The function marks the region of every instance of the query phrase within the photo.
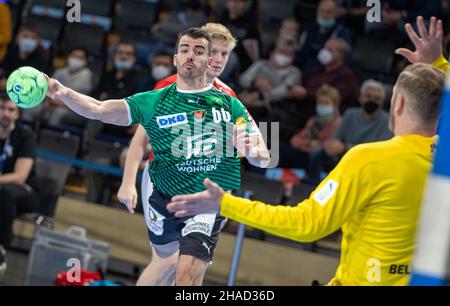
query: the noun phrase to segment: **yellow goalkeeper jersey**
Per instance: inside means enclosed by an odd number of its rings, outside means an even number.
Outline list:
[[[312,242],[327,236],[342,227],[343,233],[340,264],[334,278],[330,281],[329,285],[407,285],[411,265],[416,227],[426,180],[432,164],[432,154],[435,139],[416,135],[396,136],[387,141],[356,146],[348,152],[337,166],[307,199],[294,207],[267,205],[257,201],[252,201],[225,194],[222,201],[221,214],[235,220],[276,235],[302,242]]]
[[[449,64],[446,58],[442,55],[432,63],[432,65],[438,68],[444,72],[445,73],[447,73],[449,68]]]

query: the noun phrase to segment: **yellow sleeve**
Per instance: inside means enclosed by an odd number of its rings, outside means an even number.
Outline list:
[[[338,229],[369,202],[372,196],[371,189],[367,187],[372,185],[371,181],[372,177],[371,173],[373,166],[369,163],[364,162],[364,154],[356,147],[349,151],[338,165],[311,195],[309,199],[299,203],[296,207],[268,205],[264,203],[240,198],[227,194],[223,195],[221,214],[231,219],[282,237],[302,242],[313,242],[330,234]]]
[[[449,64],[446,58],[445,58],[442,54],[436,61],[432,63],[433,66],[440,69],[441,70],[445,73],[447,73],[448,72]]]

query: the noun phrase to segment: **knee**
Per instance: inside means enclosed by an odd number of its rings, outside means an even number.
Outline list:
[[[0,206],[13,205],[14,205],[15,202],[17,198],[18,192],[16,191],[17,187],[11,184],[8,184],[0,186],[0,199],[2,199],[2,205],[0,205]]]
[[[198,273],[198,272],[191,268],[186,266],[181,266],[183,267],[177,267],[176,272],[176,278],[175,282],[177,286],[197,286],[201,285],[202,279],[203,279],[202,274]]]
[[[191,258],[191,261],[187,260],[179,261],[177,266],[176,273],[176,286],[201,286],[202,284],[204,275],[206,271],[207,264],[200,260],[195,258]]]
[[[177,266],[177,260],[178,256],[171,256],[167,258],[161,258],[157,256],[152,256],[151,263],[153,265],[158,267],[160,271],[164,272],[165,273],[171,273],[175,274],[175,273]]]
[[[178,256],[179,242],[175,242],[164,245],[152,245],[152,255],[151,264],[157,266],[166,271],[175,273],[178,261]]]

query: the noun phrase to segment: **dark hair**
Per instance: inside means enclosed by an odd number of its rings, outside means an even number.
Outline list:
[[[152,57],[153,60],[156,57],[161,56],[165,56],[172,57],[173,55],[172,53],[166,50],[160,50],[156,52],[155,52]]]
[[[184,0],[182,4],[189,9],[194,10],[196,11],[201,9],[202,7],[202,2],[199,0]]]
[[[6,93],[7,92],[1,92],[0,95],[0,100],[1,102],[10,101],[10,99]]]
[[[22,112],[23,110],[14,103],[9,97],[6,93],[7,92],[4,92],[0,93],[0,104],[2,104],[3,105],[4,103],[11,102],[15,105],[16,105],[17,110],[19,118],[22,116]]]
[[[86,58],[90,57],[89,56],[89,53],[86,47],[82,46],[78,47],[73,47],[69,49],[66,55],[67,56],[69,56],[72,52],[80,50],[81,51],[84,53]]]
[[[136,54],[136,48],[135,44],[129,41],[120,41],[116,46],[114,54],[115,53],[116,53],[120,45],[130,46],[133,48],[133,52],[135,56]]]
[[[40,36],[40,34],[38,26],[34,24],[30,23],[23,23],[19,28],[18,33],[20,33],[22,31],[29,31],[36,34],[36,35]]]
[[[202,38],[208,41],[208,55],[211,55],[212,44],[211,39],[208,33],[205,31],[197,27],[193,27],[195,28],[190,28],[183,32],[179,34],[176,45],[175,49],[175,53],[178,53],[178,49],[180,41],[182,37],[187,36],[194,39],[198,39]]]

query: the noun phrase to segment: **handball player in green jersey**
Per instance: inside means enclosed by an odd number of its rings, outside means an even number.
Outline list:
[[[150,165],[149,174],[154,186],[149,201],[151,208],[152,230],[147,231],[153,247],[159,258],[178,256],[176,268],[160,272],[159,276],[167,279],[160,284],[171,284],[175,281],[176,285],[201,285],[207,268],[212,259],[218,236],[225,220],[222,216],[214,214],[202,214],[187,218],[177,218],[166,210],[166,206],[174,195],[199,192],[205,189],[203,182],[206,177],[216,182],[225,190],[240,189],[240,155],[263,167],[269,166],[270,155],[262,138],[246,109],[240,101],[223,93],[207,82],[206,73],[207,67],[211,62],[211,39],[205,31],[197,28],[191,28],[180,34],[177,42],[174,63],[177,68],[177,82],[163,89],[137,94],[123,99],[100,101],[76,92],[62,85],[54,79],[48,78],[48,96],[65,104],[75,112],[87,118],[121,126],[140,124],[146,131],[153,149],[155,156]]]

